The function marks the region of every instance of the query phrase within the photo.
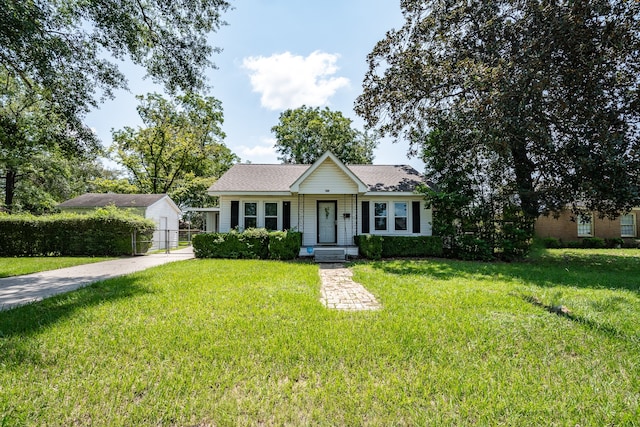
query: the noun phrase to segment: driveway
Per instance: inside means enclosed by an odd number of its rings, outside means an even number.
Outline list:
[[[0,310],[5,310],[36,301],[58,294],[68,292],[96,282],[136,272],[167,263],[195,258],[190,246],[189,248],[173,251],[168,254],[153,254],[126,258],[83,265],[0,279]]]

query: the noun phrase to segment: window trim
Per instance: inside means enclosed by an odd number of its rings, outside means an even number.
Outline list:
[[[636,232],[637,228],[636,225],[636,217],[635,213],[631,212],[623,216],[622,214],[620,217],[620,233],[621,237],[632,237],[630,238],[636,237]],[[625,226],[631,226],[632,228],[632,233],[630,234],[623,234],[622,227]],[[628,224],[622,225],[622,218],[626,217],[631,217],[632,221],[631,220],[631,224]]]
[[[394,231],[399,232],[409,232],[409,209],[408,202],[406,201],[394,201],[393,204],[394,209],[393,213],[394,221],[393,220],[394,225],[393,227]],[[396,205],[399,204],[403,204],[405,208],[405,216],[400,216],[396,215]],[[404,218],[405,220],[405,228],[403,229],[398,229],[397,226],[396,219],[398,219],[399,218]]]
[[[374,201],[373,206],[373,219],[374,231],[388,231],[389,227],[389,203],[386,201],[379,201],[381,202]],[[383,216],[376,215],[376,206],[381,204],[385,204],[385,215]],[[385,218],[385,228],[379,228],[376,219],[379,218]]]
[[[577,237],[594,237],[594,217],[592,213],[584,213],[578,215],[576,222],[577,222]],[[582,231],[581,233],[581,224],[584,228],[585,224],[589,224],[589,232],[590,233],[586,234]],[[584,217],[589,217],[589,223],[585,222],[581,219]]]
[[[264,228],[270,231],[275,231],[279,230],[278,224],[279,222],[279,202],[277,201],[265,201],[263,202],[264,212],[264,216],[263,214],[264,222]],[[269,204],[274,204],[276,207],[276,215],[267,215],[267,205]],[[270,230],[267,226],[267,219],[273,219],[275,218],[276,223],[275,228],[271,229]]]
[[[242,223],[245,230],[252,227],[247,227],[247,223],[246,222],[247,218],[255,218],[255,223],[256,223],[254,228],[258,228],[259,227],[258,223],[258,219],[259,213],[258,211],[259,203],[255,201],[243,201],[243,205],[242,214],[243,214]],[[255,206],[255,211],[256,211],[255,215],[246,215],[246,205],[248,205],[249,204],[254,204]]]

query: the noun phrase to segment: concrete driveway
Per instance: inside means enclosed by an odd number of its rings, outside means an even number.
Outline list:
[[[173,251],[168,254],[154,254],[125,258],[41,272],[27,275],[4,278],[0,279],[0,310],[5,310],[36,301],[58,294],[68,292],[96,282],[132,273],[156,266],[172,262],[190,259],[194,258],[193,249],[189,248]]]

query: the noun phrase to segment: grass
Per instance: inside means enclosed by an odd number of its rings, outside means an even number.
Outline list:
[[[640,415],[640,251],[621,252],[547,251],[529,262],[493,264],[439,260],[365,262],[353,264],[354,277],[375,295],[385,308],[376,312],[343,312],[325,309],[319,302],[320,286],[317,265],[260,261],[194,260],[174,263],[106,282],[0,314],[0,425],[519,425],[637,425]],[[569,316],[554,315],[543,307],[561,304],[572,310]]]
[[[105,261],[114,258],[90,257],[8,257],[4,258],[0,258],[0,278],[28,274],[49,270],[51,270],[79,265]]]

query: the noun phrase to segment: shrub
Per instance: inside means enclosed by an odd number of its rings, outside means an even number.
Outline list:
[[[295,259],[298,255],[302,241],[302,235],[300,232],[288,231],[275,231],[269,233],[269,242],[268,247],[270,259],[287,260]]]
[[[358,245],[360,253],[365,257],[373,260],[377,260],[381,259],[382,255],[383,247],[383,237],[376,235],[367,234],[359,235],[356,241]]]
[[[582,242],[578,241],[570,241],[566,242],[566,247],[569,248],[575,249],[584,247]]]
[[[478,238],[472,234],[464,234],[466,235],[459,236],[456,242],[456,249],[455,256],[463,260],[475,260],[488,261],[493,260],[494,257],[492,245],[483,239]]]
[[[382,257],[393,257],[397,256],[402,257],[443,256],[443,246],[442,239],[437,236],[384,236],[382,243]]]
[[[139,252],[147,252],[156,226],[153,221],[113,207],[97,210],[90,214],[73,214],[69,213],[43,216],[21,215],[0,216],[0,239],[3,243],[0,247],[0,256],[41,256],[52,255],[75,256],[130,255],[132,251],[132,233],[137,234],[137,241],[148,241],[137,248]]]
[[[547,237],[542,239],[541,238],[541,242],[544,247],[550,249],[555,249],[560,248],[562,247],[562,243],[559,239],[552,237]]]
[[[605,240],[601,238],[595,237],[589,237],[591,238],[587,238],[583,239],[582,243],[582,247],[587,248],[605,248]]]
[[[606,239],[605,240],[605,244],[607,248],[620,248],[624,245],[625,241],[621,238],[608,238]]]

